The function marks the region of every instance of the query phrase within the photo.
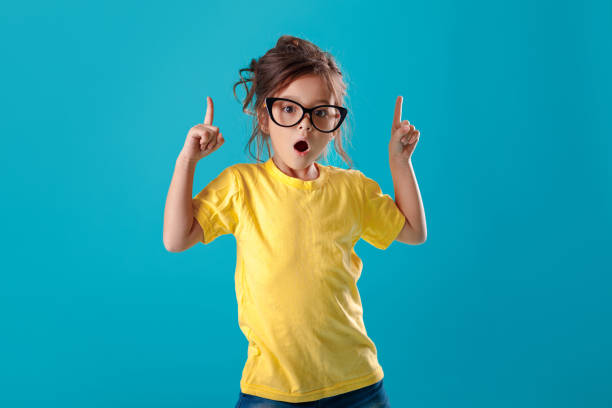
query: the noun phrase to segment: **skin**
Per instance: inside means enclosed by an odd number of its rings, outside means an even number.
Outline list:
[[[420,132],[407,120],[401,121],[403,97],[399,95],[396,100],[389,144],[389,162],[393,180],[396,204],[405,217],[406,221],[396,240],[403,243],[414,245],[426,242],[427,232],[424,209],[411,159],[420,137]],[[269,119],[267,111],[259,113],[263,133],[270,134],[274,153],[272,159],[278,168],[289,176],[305,180],[313,180],[319,176],[315,161],[337,134],[337,131],[330,134],[317,131],[311,124],[309,118],[306,114],[301,122],[289,128],[279,126]],[[311,107],[324,103],[334,104],[333,98],[322,79],[316,75],[306,75],[295,80],[288,86],[271,96],[291,98],[306,107]],[[295,154],[293,146],[301,138],[307,139],[311,150],[303,158]]]
[[[260,120],[262,131],[270,135],[273,152],[272,160],[280,170],[288,176],[307,181],[318,178],[319,172],[315,164],[316,159],[322,154],[338,132],[328,133],[321,132],[312,126],[309,115],[304,115],[302,121],[291,127],[283,127],[276,124],[270,119],[265,106],[260,115]],[[283,97],[291,99],[308,108],[324,104],[335,104],[331,92],[327,89],[326,84],[322,78],[314,74],[309,74],[296,79],[287,86],[270,96],[275,97]],[[294,144],[301,139],[305,139],[310,147],[310,151],[304,156],[300,156],[295,153]]]
[[[396,239],[401,242],[414,245],[424,243],[427,236],[427,232],[424,209],[411,159],[413,153],[420,138],[420,132],[407,120],[401,121],[403,97],[397,96],[391,130],[391,136],[389,144],[389,162],[392,175],[395,193],[395,202],[406,218],[406,223]]]
[[[168,196],[164,221],[164,242],[169,251],[179,251],[193,246],[203,235],[198,223],[194,221],[191,209],[191,193],[193,174],[197,161],[220,147],[224,142],[223,136],[217,127],[212,125],[213,117],[213,100],[208,96],[205,123],[196,125],[191,129],[179,158]],[[391,130],[391,139],[389,143],[389,160],[395,192],[395,203],[407,220],[396,240],[403,243],[417,245],[425,242],[427,235],[424,210],[411,159],[420,137],[420,132],[407,120],[401,120],[403,97],[397,96]],[[287,175],[305,180],[313,180],[319,176],[315,161],[337,134],[320,132],[312,127],[309,117],[305,116],[299,124],[289,128],[278,126],[268,119],[267,112],[261,112],[260,121],[264,133],[270,134],[274,152],[273,159],[278,168]],[[290,98],[309,108],[324,103],[334,104],[333,98],[322,79],[314,75],[309,75],[297,79],[273,96]],[[311,149],[307,155],[303,157],[296,155],[293,148],[294,143],[301,138],[308,140]],[[183,239],[185,229],[190,232]]]

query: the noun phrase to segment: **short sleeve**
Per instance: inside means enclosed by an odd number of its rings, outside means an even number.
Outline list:
[[[199,223],[203,231],[203,236],[201,240],[204,244],[208,244],[221,235],[234,233],[238,224],[239,198],[241,191],[238,179],[231,167],[229,167],[224,170],[195,196],[192,200],[192,205],[194,216]]]
[[[395,240],[403,227],[406,221],[405,217],[392,198],[387,194],[383,194],[380,187],[377,182],[360,173],[362,182],[363,201],[363,221],[361,238],[377,248],[385,250]]]

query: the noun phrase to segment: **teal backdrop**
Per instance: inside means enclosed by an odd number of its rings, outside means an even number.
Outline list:
[[[197,164],[194,195],[227,166],[252,159],[243,151],[252,125],[231,92],[239,70],[273,46],[281,34],[305,37],[336,56],[349,84],[349,121],[354,131],[348,151],[358,169],[378,182],[385,193],[395,196],[387,156],[395,98],[404,95],[403,115],[422,132],[412,159],[427,216],[428,240],[417,247],[396,242],[383,252],[360,240],[355,250],[365,263],[359,284],[366,327],[376,345],[385,374],[384,383],[393,407],[612,407],[612,294],[611,217],[612,7],[610,1],[379,1],[373,2],[338,1],[316,2],[35,2],[6,4],[0,14],[2,182],[2,265],[0,275],[0,407],[234,407],[248,344],[238,327],[234,287],[235,239],[230,234],[180,253],[166,252],[162,239],[165,200],[175,163],[189,129],[204,120],[206,95],[215,102],[214,124],[221,128],[227,143]]]

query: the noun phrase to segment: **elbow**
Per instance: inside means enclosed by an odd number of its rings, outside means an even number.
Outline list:
[[[424,244],[426,242],[427,238],[427,233],[425,230],[421,237],[420,244]]]
[[[419,240],[407,241],[398,241],[403,243],[405,243],[404,244],[416,246],[417,245],[421,245],[425,243],[426,239],[417,239]]]
[[[416,241],[416,245],[420,245],[425,243],[427,239],[427,234],[425,231],[424,233],[420,235],[419,239]]]
[[[410,245],[418,245],[422,244],[426,241],[427,237],[427,231],[424,229],[415,229],[411,227],[409,222],[407,218],[403,228],[398,235],[396,240],[402,243]]]
[[[169,241],[164,235],[163,241],[165,249],[169,252],[174,253],[182,252],[185,248],[182,248],[174,242],[173,243],[170,239]]]
[[[180,252],[177,248],[165,242],[164,241],[164,246],[167,251],[173,253]]]

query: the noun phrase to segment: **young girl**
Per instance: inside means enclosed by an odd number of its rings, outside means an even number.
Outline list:
[[[253,115],[254,127],[248,145],[257,140],[257,163],[239,163],[226,168],[192,199],[193,174],[198,161],[219,148],[224,142],[222,134],[213,124],[213,101],[208,97],[205,121],[191,128],[177,160],[166,203],[164,219],[164,244],[170,252],[184,251],[199,242],[207,244],[223,234],[234,234],[237,242],[237,261],[235,279],[239,327],[248,340],[247,358],[241,378],[238,406],[377,407],[390,406],[382,384],[383,371],[377,360],[377,349],[366,333],[360,296],[356,284],[362,270],[362,262],[353,249],[360,237],[379,249],[386,249],[394,240],[415,245],[425,241],[426,231],[424,213],[410,158],[420,134],[408,121],[400,122],[402,97],[397,98],[389,148],[389,158],[397,201],[382,193],[378,184],[357,170],[339,168],[318,163],[332,141],[336,150],[350,166],[350,159],[342,147],[341,127],[348,112],[342,105],[347,90],[334,58],[310,42],[296,37],[282,36],[274,48],[239,72],[242,79],[233,86],[243,84],[248,89],[242,110]],[[268,146],[268,161],[259,160],[264,143]],[[244,70],[252,74],[250,78],[242,78]],[[246,109],[253,100],[253,112]]]

